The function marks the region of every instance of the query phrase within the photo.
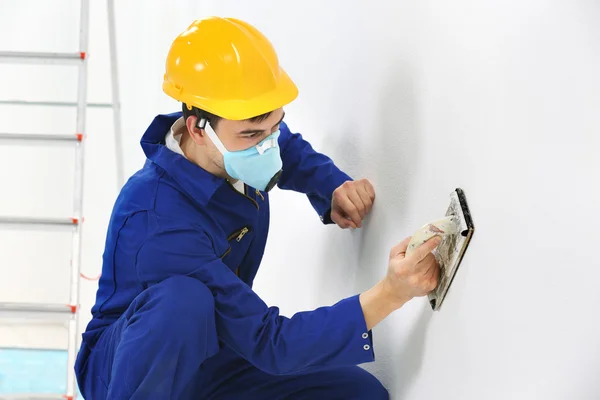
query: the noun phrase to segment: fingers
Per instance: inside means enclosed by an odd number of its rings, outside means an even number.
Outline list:
[[[331,220],[339,226],[344,229],[352,228],[356,228],[356,226],[353,222],[336,210],[332,210],[331,215]]]
[[[371,207],[375,200],[375,192],[374,188],[370,182],[369,180],[365,179],[363,181],[364,185],[364,189],[366,193],[370,200],[371,201]]]
[[[341,210],[340,214],[345,214],[351,218],[353,222],[355,227],[360,226],[361,217],[359,212],[357,208],[348,196],[348,191],[335,191],[334,194],[334,200],[336,204]]]
[[[367,207],[363,201],[359,191],[351,191],[348,193],[348,197],[351,201],[354,207],[354,210],[358,213],[359,219],[355,219],[352,216],[352,211],[348,210],[347,212],[356,223],[358,227],[362,227],[362,221],[365,216],[367,211]]]
[[[421,274],[426,276],[430,274],[438,265],[438,263],[433,254],[434,253],[429,253],[423,260],[416,265],[415,270],[416,271]]]
[[[440,267],[432,251],[441,241],[440,237],[436,236],[417,248],[415,251],[405,258],[405,254],[412,237],[408,237],[393,247],[390,253],[390,266],[394,272],[391,276],[399,282],[412,297],[422,296],[426,295],[436,288],[440,277]]]
[[[437,286],[440,278],[441,270],[438,264],[436,263],[435,263],[433,268],[429,271],[428,275],[426,276],[429,284],[426,290],[429,292],[433,291]]]
[[[407,237],[399,243],[392,248],[390,254],[391,258],[402,254],[403,255],[405,254],[411,239],[411,237]]]
[[[369,180],[365,179],[362,179],[356,182],[356,190],[365,206],[365,214],[369,212],[374,202],[375,198],[375,192],[373,187]]]
[[[367,189],[366,184],[364,184],[364,186],[360,188],[357,192],[364,206],[364,213],[363,217],[371,211],[373,205],[374,199],[374,192],[372,196]]]
[[[333,192],[333,204],[342,218],[350,219],[352,222],[349,224],[340,220],[338,225],[356,228],[362,227],[362,221],[372,208],[375,197],[374,189],[370,182],[366,179],[362,179],[357,181],[348,181],[344,183]]]
[[[442,239],[441,237],[436,235],[415,249],[409,256],[416,263],[421,261],[429,254],[441,243]]]
[[[410,275],[409,281],[421,296],[429,293],[437,287],[440,274],[440,270],[439,265],[431,252],[425,259],[418,263],[409,275]]]

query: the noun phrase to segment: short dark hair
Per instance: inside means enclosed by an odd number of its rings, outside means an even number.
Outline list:
[[[217,123],[223,118],[216,115],[200,109],[196,107],[192,106],[190,110],[186,104],[182,102],[182,108],[183,116],[186,121],[191,116],[195,116],[200,119],[202,118],[207,119],[210,124],[214,127],[216,127]],[[268,118],[272,112],[271,111],[266,113],[246,119],[251,122],[261,122]]]

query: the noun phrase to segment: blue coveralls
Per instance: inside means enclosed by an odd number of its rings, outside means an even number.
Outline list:
[[[156,116],[140,142],[147,157],[146,165],[128,180],[118,197],[111,216],[106,239],[102,272],[91,322],[87,326],[75,366],[79,386],[84,398],[94,400],[151,399],[388,399],[387,392],[377,379],[355,365],[374,360],[371,334],[367,329],[357,295],[342,300],[334,305],[296,314],[290,318],[280,316],[277,307],[268,307],[251,288],[263,255],[269,226],[269,195],[247,186],[243,195],[225,180],[212,175],[164,146],[165,136],[181,113]],[[279,141],[283,163],[283,172],[278,187],[305,193],[324,223],[332,223],[329,215],[332,192],[350,177],[339,170],[329,158],[313,150],[309,143],[282,123]]]

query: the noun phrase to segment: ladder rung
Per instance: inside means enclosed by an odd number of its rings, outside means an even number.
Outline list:
[[[0,224],[7,224],[30,225],[46,225],[69,226],[73,226],[78,224],[80,221],[76,218],[52,218],[30,217],[22,217],[0,216]]]
[[[74,307],[66,304],[57,304],[35,303],[20,303],[0,302],[0,313],[13,312],[40,313],[50,313],[69,314],[69,315],[73,314]]]
[[[62,324],[76,317],[76,307],[63,304],[51,304],[19,303],[8,303],[4,302],[0,304],[0,324],[9,323],[27,324],[33,322],[41,322],[55,324],[59,323]]]
[[[85,53],[76,52],[70,53],[32,52],[0,51],[0,63],[36,64],[78,64],[85,60]]]
[[[79,134],[38,134],[16,133],[0,133],[0,140],[32,141],[40,141],[63,142],[77,142],[83,140],[83,135]]]
[[[27,393],[25,394],[0,394],[0,400],[64,400],[67,398],[61,394],[50,394],[42,393],[38,394],[32,393]]]
[[[47,101],[36,101],[14,100],[0,100],[0,105],[13,105],[36,106],[43,106],[66,107],[77,107],[79,103],[73,102]],[[108,103],[87,103],[86,106],[92,108],[112,108],[114,104]]]

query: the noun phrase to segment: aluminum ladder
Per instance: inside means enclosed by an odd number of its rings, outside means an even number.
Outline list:
[[[0,216],[0,228],[14,226],[34,228],[35,226],[65,228],[72,230],[70,286],[70,299],[68,304],[0,303],[0,316],[11,318],[50,318],[62,322],[68,322],[68,356],[66,376],[66,393],[53,395],[29,393],[10,395],[0,393],[0,400],[9,399],[65,399],[71,400],[77,395],[77,386],[74,371],[74,364],[78,348],[79,295],[81,279],[81,250],[83,214],[84,158],[86,123],[86,107],[112,108],[113,112],[118,188],[123,184],[123,170],[121,134],[120,126],[121,122],[117,70],[115,17],[114,0],[107,0],[112,92],[112,103],[87,103],[88,65],[88,45],[90,4],[89,0],[80,0],[79,51],[71,53],[17,52],[0,51],[0,63],[78,65],[78,86],[76,102],[29,101],[25,100],[0,99],[0,104],[29,106],[76,107],[76,132],[69,134],[22,134],[0,133],[0,145],[10,144],[16,142],[60,143],[73,145],[75,153],[73,215],[67,217],[50,217],[44,218]]]

